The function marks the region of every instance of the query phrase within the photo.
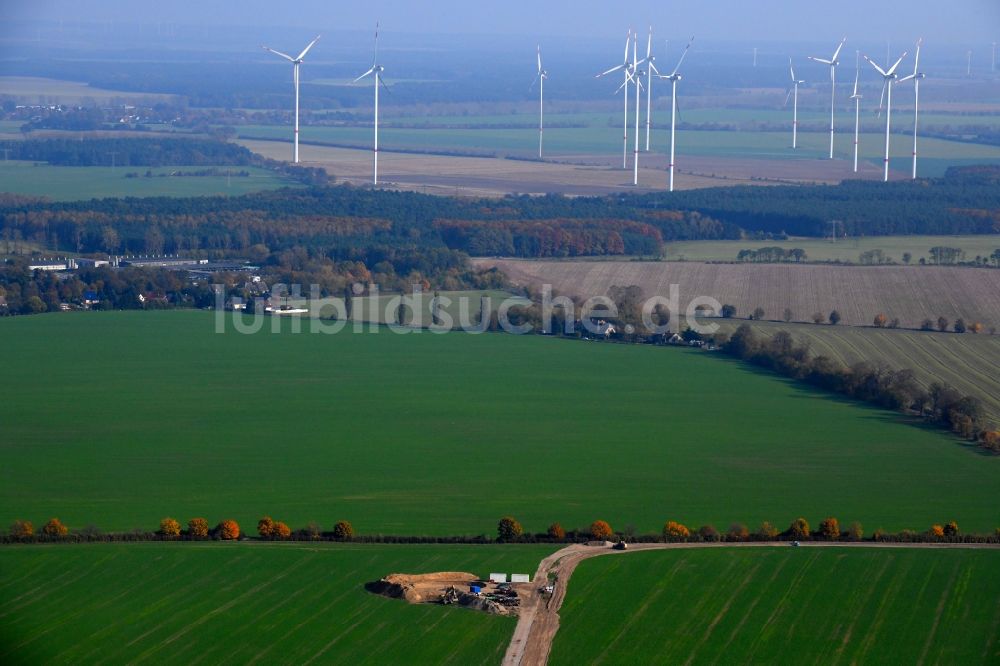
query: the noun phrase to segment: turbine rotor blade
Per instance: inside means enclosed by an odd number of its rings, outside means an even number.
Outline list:
[[[832,65],[832,61],[825,59],[812,56],[807,56],[808,59],[820,63],[830,65]]]
[[[672,76],[676,75],[678,71],[694,41],[693,35],[691,39],[684,49],[680,58],[671,75]]]
[[[831,63],[836,63],[841,50],[846,42],[847,38],[845,36],[836,49],[831,59]]]
[[[318,34],[317,37],[312,40],[299,55],[295,60],[301,61],[320,38]]]
[[[903,53],[895,63],[886,73],[888,75],[892,75],[901,63],[908,53],[904,51]]]
[[[375,72],[375,68],[373,67],[352,81],[355,83],[360,81]]]
[[[884,77],[888,76],[887,72],[870,58],[866,55],[863,54],[863,58],[877,71],[878,71],[880,75]]]
[[[626,65],[619,65],[603,72],[595,76],[595,78],[599,78],[617,71],[623,69]]]
[[[289,61],[294,63],[295,59],[288,55],[284,53],[270,48],[271,47],[263,46],[261,48],[288,60]]]

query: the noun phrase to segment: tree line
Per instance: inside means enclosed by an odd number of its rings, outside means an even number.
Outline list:
[[[911,369],[895,370],[883,363],[862,361],[846,367],[824,355],[814,356],[807,345],[797,344],[789,333],[780,330],[767,340],[759,338],[748,324],[743,324],[727,339],[716,337],[724,351],[743,360],[815,386],[888,409],[919,415],[927,421],[946,428],[966,439],[980,439],[987,430],[986,416],[981,401],[975,396],[964,395],[946,383],[934,382],[926,391],[917,382]]]
[[[114,541],[204,541],[208,540],[317,541],[372,543],[580,543],[591,541],[660,542],[769,542],[792,541],[972,543],[1000,543],[1000,526],[991,534],[962,533],[955,520],[933,524],[925,531],[905,530],[893,533],[878,528],[867,536],[860,522],[853,522],[843,528],[836,516],[825,517],[813,530],[805,517],[796,518],[783,530],[766,520],[753,530],[743,523],[734,522],[724,531],[709,523],[694,529],[676,520],[667,520],[659,533],[641,533],[631,526],[615,531],[607,520],[598,519],[586,526],[568,530],[555,521],[544,532],[530,533],[513,517],[507,514],[498,521],[495,539],[483,534],[471,536],[418,536],[377,534],[359,535],[348,520],[339,520],[327,531],[314,522],[293,531],[286,523],[264,515],[257,523],[255,536],[244,531],[236,520],[224,519],[213,526],[203,517],[191,518],[185,525],[171,517],[162,518],[157,529],[146,531],[139,529],[123,532],[105,532],[94,526],[71,530],[57,518],[50,518],[38,531],[30,520],[15,520],[6,534],[0,537],[0,543],[28,543]]]

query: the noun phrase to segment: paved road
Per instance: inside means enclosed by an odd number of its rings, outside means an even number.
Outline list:
[[[570,577],[579,562],[592,557],[608,555],[621,555],[639,551],[673,549],[712,548],[790,548],[789,542],[746,542],[742,543],[650,543],[630,545],[628,550],[620,551],[608,547],[574,544],[555,552],[542,560],[535,574],[534,583],[539,586],[544,585],[552,573],[555,578],[555,589],[551,597],[535,594],[521,610],[515,631],[502,662],[504,666],[544,666],[547,662],[553,640],[559,626],[559,610],[563,602]],[[918,548],[941,549],[972,548],[1000,548],[1000,544],[924,543],[887,543],[801,542],[801,548]]]

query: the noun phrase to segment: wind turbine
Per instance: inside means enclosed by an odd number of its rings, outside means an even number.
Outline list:
[[[860,73],[860,53],[858,53],[858,61],[856,64],[856,75],[853,92],[850,99],[855,100],[856,112],[854,138],[854,173],[858,172],[859,139],[860,121],[860,106],[862,95],[858,92],[858,88]]]
[[[667,75],[658,75],[658,78],[669,80],[672,84],[671,101],[671,133],[670,150],[669,173],[669,191],[674,191],[675,143],[677,104],[677,83],[682,78],[679,72],[680,67],[690,48],[693,42],[693,36],[682,53],[681,57],[671,74]]]
[[[659,75],[659,72],[655,66],[655,56],[652,55],[652,28],[650,25],[647,47],[647,51],[645,61],[647,65],[647,76],[646,91],[647,99],[646,122],[645,149],[646,153],[650,150],[650,146],[652,99],[652,77],[654,73]]]
[[[897,77],[895,72],[898,67],[907,54],[905,51],[890,68],[884,69],[866,55],[862,56],[883,78],[882,98],[880,101],[879,111],[882,107],[882,100],[886,101],[886,123],[885,144],[884,167],[884,182],[888,182],[891,111],[891,96],[892,84]]]
[[[925,78],[925,74],[918,71],[920,50],[922,43],[922,39],[918,39],[916,46],[914,66],[913,73],[898,80],[897,83],[902,83],[911,80],[914,82],[914,116],[913,139],[912,164],[912,178],[917,179],[917,147],[918,125],[919,101],[919,83],[921,79]]]
[[[294,58],[286,54],[262,45],[263,49],[279,56],[287,60],[293,64],[293,75],[295,103],[294,116],[294,137],[293,160],[295,164],[299,163],[299,92],[300,88],[299,81],[299,68],[305,56],[317,41],[319,40],[320,36],[318,36],[308,44],[298,56]]]
[[[789,96],[793,96],[793,149],[797,148],[797,127],[798,123],[797,118],[798,86],[806,82],[803,80],[798,80],[795,75],[791,57],[789,57],[789,63],[792,86],[786,95],[785,106],[787,106]]]
[[[838,58],[842,48],[847,39],[845,36],[837,47],[830,59],[826,59],[810,56],[809,59],[817,62],[829,65],[830,69],[831,87],[831,111],[830,134],[830,145],[829,158],[834,159],[834,135],[835,101],[835,75],[836,67],[839,63]]]
[[[645,60],[638,60],[637,53],[637,44],[638,40],[636,34],[633,40],[633,49],[632,70],[635,88],[635,120],[633,166],[633,185],[638,185],[638,167],[639,151],[640,117],[641,91],[642,90],[641,77],[642,72],[638,69],[639,65],[645,62]]]
[[[628,91],[627,87],[632,78],[631,65],[628,52],[632,39],[631,28],[628,33],[625,47],[623,64],[611,68],[595,76],[596,79],[620,70],[624,70],[624,83],[617,89],[620,90],[625,87],[624,104],[623,145],[623,169],[627,169],[627,152],[628,142],[627,138],[628,116]]]
[[[542,67],[542,62],[540,52],[540,46],[538,46],[537,53],[537,74],[535,79],[532,83],[532,88],[536,82],[539,84],[539,144],[538,155],[541,160],[543,154],[543,131],[544,109],[544,82],[547,78],[547,72]]]
[[[385,68],[378,63],[377,51],[379,26],[377,22],[374,43],[373,64],[370,69],[352,81],[356,83],[369,76],[373,76],[374,82],[374,133],[373,156],[373,184],[377,185],[378,181],[378,117],[379,90],[380,86],[386,87],[381,75]]]

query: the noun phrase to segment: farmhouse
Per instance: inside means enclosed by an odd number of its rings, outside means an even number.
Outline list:
[[[75,267],[74,261],[70,259],[58,259],[56,260],[40,260],[29,263],[28,270],[33,271],[37,270],[44,271],[64,271]]]

